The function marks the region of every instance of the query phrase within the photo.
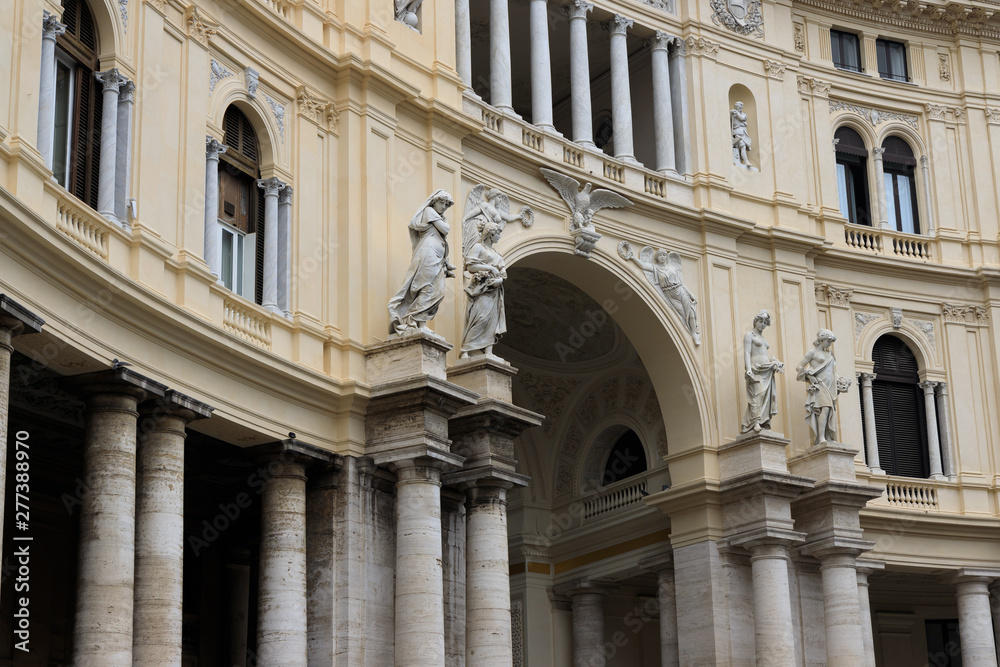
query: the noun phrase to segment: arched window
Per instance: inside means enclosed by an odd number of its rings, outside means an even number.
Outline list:
[[[631,430],[626,430],[618,439],[613,446],[606,462],[602,479],[602,485],[608,485],[647,471],[647,463],[644,448],[637,434]]]
[[[867,165],[868,152],[862,137],[854,130],[848,127],[841,127],[835,132],[836,146],[836,161],[840,211],[853,224],[872,226],[869,203]]]
[[[52,161],[53,171],[58,182],[69,191],[96,210],[98,206],[102,117],[102,89],[95,77],[98,66],[98,41],[94,17],[85,0],[63,0],[62,21],[67,29],[56,38],[55,120]]]
[[[875,416],[879,459],[881,466],[888,474],[910,477],[928,478],[929,472],[926,417],[925,419],[923,393],[918,386],[919,380],[917,362],[912,352],[904,342],[895,336],[885,335],[876,342],[873,351],[875,379],[872,385],[872,399]]]
[[[916,160],[910,147],[905,140],[895,136],[885,138],[882,146],[885,150],[883,157],[884,178],[888,221],[891,227],[901,232],[916,234],[921,232],[918,218],[915,173]]]
[[[248,118],[234,106],[230,106],[224,116],[225,143],[229,150],[220,156],[219,173],[219,204],[218,217],[221,229],[221,267],[220,276],[227,289],[262,304],[264,237],[264,193],[256,184],[260,176],[259,163],[259,148],[255,132]]]

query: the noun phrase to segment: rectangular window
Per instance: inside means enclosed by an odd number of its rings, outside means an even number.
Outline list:
[[[58,183],[68,189],[69,181],[71,149],[73,97],[75,89],[75,68],[73,62],[59,54],[56,63],[55,116],[53,143],[53,172]]]
[[[920,233],[917,222],[917,215],[915,185],[912,170],[897,170],[886,168],[884,176],[888,222],[892,228],[904,233],[916,234]]]
[[[246,261],[246,247],[255,248],[255,234],[245,234],[220,220],[220,226],[222,245],[222,255],[221,278],[225,287],[244,298],[253,299],[254,286],[253,271],[253,265],[248,269]]]
[[[834,65],[839,68],[857,72],[863,72],[860,48],[860,40],[857,34],[835,30],[830,30],[833,59]]]
[[[909,81],[906,57],[906,45],[902,43],[883,39],[876,39],[876,49],[879,73],[882,78],[905,82]]]
[[[840,208],[842,215],[853,224],[871,226],[871,220],[869,208],[867,170],[864,158],[844,153],[837,153],[837,163],[838,189]]]

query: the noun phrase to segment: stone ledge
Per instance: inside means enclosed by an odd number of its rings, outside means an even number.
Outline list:
[[[14,319],[20,322],[22,327],[18,334],[40,333],[42,327],[45,323],[44,319],[37,316],[20,304],[4,294],[0,294],[0,318],[6,316]]]

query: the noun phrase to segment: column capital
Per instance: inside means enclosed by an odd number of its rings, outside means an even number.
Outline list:
[[[948,387],[946,382],[942,381],[937,381],[937,392],[939,396],[944,397],[948,397]]]
[[[921,167],[922,168],[924,169],[928,168],[928,156],[924,155],[921,155],[919,159]]]
[[[649,44],[652,50],[657,51],[668,51],[670,45],[674,43],[678,38],[671,34],[663,31],[657,30],[648,41]]]
[[[572,0],[569,4],[564,7],[564,9],[571,20],[576,19],[586,19],[587,13],[594,9],[594,5],[584,0]]]
[[[882,147],[876,146],[871,149],[874,159],[880,162],[884,153],[886,149]]]
[[[687,44],[685,40],[679,36],[675,36],[672,42],[674,47],[674,54],[677,56],[682,57],[686,56],[687,52]]]
[[[119,104],[126,103],[134,103],[135,84],[132,80],[125,79],[121,85],[119,92]]]
[[[65,33],[67,25],[60,23],[57,16],[45,10],[43,11],[42,32],[43,39],[55,40],[57,36]]]
[[[277,196],[280,190],[288,185],[276,177],[271,177],[264,179],[258,179],[257,182],[258,187],[263,188],[265,196]]]
[[[933,395],[934,391],[938,384],[938,381],[929,380],[925,380],[919,383],[918,382],[918,387],[922,389],[925,395]]]
[[[180,419],[187,423],[200,419],[210,418],[215,408],[174,390],[168,389],[162,397],[158,397],[140,404],[140,413],[144,419],[158,419],[162,417],[167,417]]]
[[[99,82],[103,84],[103,89],[105,92],[109,91],[120,92],[120,88],[128,79],[122,75],[116,67],[112,69],[95,73],[95,77]]]
[[[288,439],[251,447],[249,453],[259,460],[267,462],[274,461],[281,463],[297,463],[305,465],[317,464],[339,466],[343,457],[327,450],[295,439],[292,432]]]
[[[859,384],[863,387],[871,387],[872,383],[876,378],[876,373],[860,372],[856,374],[859,380]]]
[[[1000,581],[1000,570],[989,568],[966,567],[957,569],[946,579],[953,584],[961,584],[965,583],[982,584],[984,592],[987,585]]]
[[[291,204],[292,202],[293,188],[289,185],[285,184],[279,191],[279,204]]]
[[[0,294],[0,328],[8,329],[12,335],[16,335],[32,333],[39,333],[44,324],[44,320],[4,294]]]
[[[227,152],[228,146],[224,144],[214,137],[206,136],[206,154],[208,159],[213,160],[217,160],[219,156]]]
[[[611,35],[619,35],[624,36],[627,34],[627,30],[633,26],[634,21],[616,13],[612,18],[603,24],[603,27],[611,33]]]
[[[613,590],[617,589],[618,585],[612,582],[588,577],[584,577],[556,586],[552,590],[556,595],[569,597],[574,603],[589,595],[598,596],[602,598],[606,596]]]
[[[109,394],[114,395],[124,395],[139,401],[165,396],[167,391],[166,386],[140,374],[117,362],[111,369],[64,378],[62,382],[67,389],[74,392],[87,401],[96,396]]]
[[[667,572],[673,572],[674,563],[673,552],[672,551],[656,556],[644,559],[637,562],[640,569],[650,572],[660,573]]]

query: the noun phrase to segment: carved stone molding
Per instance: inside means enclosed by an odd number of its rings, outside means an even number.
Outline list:
[[[716,59],[721,45],[710,41],[702,37],[697,38],[690,36],[685,41],[688,53],[695,56],[703,57],[707,57],[712,59]]]
[[[872,322],[880,319],[884,317],[884,314],[855,312],[855,335],[856,339],[859,339],[864,329]]]
[[[967,122],[967,113],[965,109],[960,107],[951,107],[928,103],[925,106],[929,119],[939,121],[948,121],[962,123]]]
[[[639,0],[644,4],[669,13],[675,13],[674,4],[673,0]]]
[[[945,322],[952,323],[966,323],[968,316],[974,312],[974,307],[969,305],[943,303],[942,308]]]
[[[975,306],[975,315],[977,324],[981,326],[988,326],[989,322],[989,309],[985,307],[979,306]]]
[[[794,31],[794,48],[797,52],[804,53],[805,51],[805,33],[804,26],[800,23],[793,23]]]
[[[285,106],[273,98],[265,94],[265,99],[270,107],[279,130],[282,141],[284,141],[285,119]]]
[[[965,35],[995,39],[1000,38],[1000,13],[993,7],[976,6],[964,1],[942,3],[918,2],[896,2],[888,3],[883,0],[855,0],[848,2],[837,0],[796,0],[801,4],[819,8],[865,22],[873,22],[899,29],[923,31],[943,35]]]
[[[1000,124],[1000,108],[989,108],[989,107],[985,109],[985,112],[988,124]]]
[[[936,343],[934,323],[930,321],[913,319],[910,320],[915,327],[922,332],[925,337],[932,348],[936,350]]]
[[[893,328],[898,330],[902,326],[903,313],[901,308],[896,307],[892,307],[890,310],[891,319]]]
[[[209,92],[211,96],[216,86],[221,79],[234,76],[234,73],[230,71],[221,63],[212,58],[210,66]]]
[[[828,98],[832,86],[832,82],[827,82],[816,78],[798,75],[797,82],[800,93],[814,95],[821,98]]]
[[[938,53],[939,79],[943,81],[951,81],[951,72],[949,56],[943,53]]]
[[[786,68],[785,64],[778,61],[766,60],[763,63],[764,69],[768,77],[781,81],[783,80]]]
[[[846,308],[850,306],[850,301],[854,293],[854,289],[847,289],[839,288],[832,285],[827,284],[818,286],[822,288],[828,303],[832,306]]]
[[[311,91],[304,86],[300,86],[297,91],[297,107],[299,115],[314,123],[323,129],[335,134],[339,132],[340,117],[332,102]]]
[[[196,5],[190,5],[185,11],[185,24],[187,28],[187,34],[202,44],[207,46],[211,36],[218,33],[219,24],[212,21],[202,16]]]
[[[842,100],[837,100],[831,99],[829,102],[829,110],[831,114],[840,111],[848,111],[859,115],[865,118],[874,126],[876,126],[883,122],[894,120],[904,122],[916,130],[918,120],[916,116],[897,112],[880,110],[858,105]]]
[[[764,34],[763,16],[761,10],[761,0],[742,0],[735,2],[724,0],[709,0],[713,11],[712,21],[716,24],[727,28],[741,35],[763,38]]]
[[[259,72],[249,66],[244,69],[245,82],[247,94],[250,99],[255,99],[259,86]]]
[[[123,26],[126,32],[128,28],[128,0],[118,0],[119,9],[119,13],[122,20]]]

